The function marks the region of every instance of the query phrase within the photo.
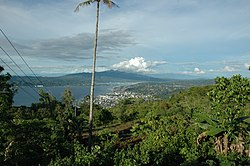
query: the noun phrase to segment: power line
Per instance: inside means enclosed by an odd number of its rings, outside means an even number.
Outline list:
[[[24,79],[17,74],[5,61],[4,62],[2,58],[0,58],[0,59],[12,72],[17,75],[20,79],[26,83],[27,83]],[[19,86],[20,90],[21,89],[26,93],[32,97],[32,98],[36,100],[36,98],[31,94],[23,88],[21,87],[23,86]],[[36,93],[38,92],[36,91],[35,91]]]
[[[13,48],[23,61],[32,73],[41,84],[42,86],[43,84],[43,83],[37,76],[34,72],[30,67],[22,56],[13,44],[9,39],[6,34],[5,34],[1,28],[0,29],[0,30],[5,37],[6,39]],[[45,87],[45,88],[47,91],[49,90]]]
[[[2,50],[11,60],[19,69],[34,85],[33,79],[32,81],[31,78],[28,76],[26,74],[20,67],[11,57],[1,46],[0,47]],[[38,93],[39,96],[39,93],[32,87],[30,83],[28,83],[28,86],[33,89],[36,93]],[[27,83],[26,80],[25,83]],[[12,68],[11,70],[13,70]],[[16,72],[15,73],[16,75]]]
[[[11,57],[1,46],[0,47],[2,50],[9,58],[19,69],[35,86],[35,84],[33,80],[31,80],[31,78],[27,75],[26,74],[21,68]]]

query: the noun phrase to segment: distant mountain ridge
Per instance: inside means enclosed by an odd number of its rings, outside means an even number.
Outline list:
[[[116,70],[107,70],[109,71],[97,72],[96,73],[96,77],[102,77],[106,76],[104,77],[116,78],[127,79],[138,80],[143,79],[147,79],[149,78],[149,76],[141,75],[143,74],[129,73]],[[92,75],[91,73],[87,73],[83,72],[84,73],[80,73],[68,74],[61,77],[67,77],[82,76],[86,76],[88,77]],[[151,78],[152,78],[154,77],[150,77]]]
[[[162,74],[154,74],[148,75],[156,78],[164,79],[179,80],[188,80],[203,79],[210,79],[208,78],[202,77],[198,75],[191,75],[185,74],[169,73],[166,73]]]
[[[33,85],[38,85],[42,84],[39,82],[40,79],[43,84],[45,86],[58,86],[73,85],[77,85],[90,84],[91,78],[92,73],[76,73],[72,74],[68,74],[63,76],[55,77],[37,77],[39,78],[39,80],[38,80],[34,77],[28,77],[24,76],[21,77],[13,76],[11,81],[18,85],[24,85],[22,86]],[[163,79],[157,78],[140,74],[130,73],[120,71],[112,70],[108,70],[110,71],[96,72],[96,84],[100,83],[119,82],[144,82],[148,81],[153,82],[164,82],[167,80]]]

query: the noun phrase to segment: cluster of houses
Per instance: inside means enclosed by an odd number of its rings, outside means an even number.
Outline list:
[[[95,98],[95,104],[101,105],[101,106],[105,108],[109,108],[115,106],[120,100],[134,98],[140,98],[146,100],[151,100],[153,97],[150,95],[144,95],[131,92],[115,92],[111,93],[108,93],[104,95],[100,95]]]

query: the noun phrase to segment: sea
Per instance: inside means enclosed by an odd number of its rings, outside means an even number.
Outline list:
[[[38,93],[35,92],[40,90],[38,89],[43,89],[44,91],[49,93],[53,95],[56,99],[60,101],[63,95],[65,88],[69,88],[71,91],[76,101],[80,101],[82,99],[86,96],[90,94],[90,86],[56,86],[40,87],[36,87],[32,88],[27,86],[21,86],[23,87],[18,87],[17,91],[14,97],[14,101],[13,105],[16,106],[21,106],[21,105],[25,106],[29,106],[33,103],[35,103],[39,102],[39,97]],[[116,87],[120,85],[118,84],[101,84],[95,86],[95,96],[102,95],[112,92],[114,87]]]

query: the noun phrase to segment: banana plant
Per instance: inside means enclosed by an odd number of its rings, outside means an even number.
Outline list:
[[[197,144],[200,144],[200,141],[204,139],[207,136],[212,136],[212,137],[222,133],[226,131],[225,129],[221,128],[218,121],[214,119],[211,119],[208,115],[200,113],[197,113],[196,115],[195,113],[196,123],[201,129],[206,130],[198,136],[197,140]]]
[[[233,151],[240,151],[234,147],[238,147],[240,146],[236,146],[233,142],[233,140],[237,140],[237,144],[241,144],[243,147],[244,141],[243,143],[243,139],[239,140],[241,139],[243,133],[249,133],[250,129],[250,116],[244,116],[236,119],[232,121],[228,128],[224,127],[222,127],[222,124],[217,120],[212,118],[205,114],[199,113],[195,115],[197,123],[196,121],[196,123],[201,129],[206,130],[200,134],[197,138],[197,144],[200,144],[207,136],[214,137],[215,139],[215,149],[217,153],[222,153],[227,154],[229,149]]]

